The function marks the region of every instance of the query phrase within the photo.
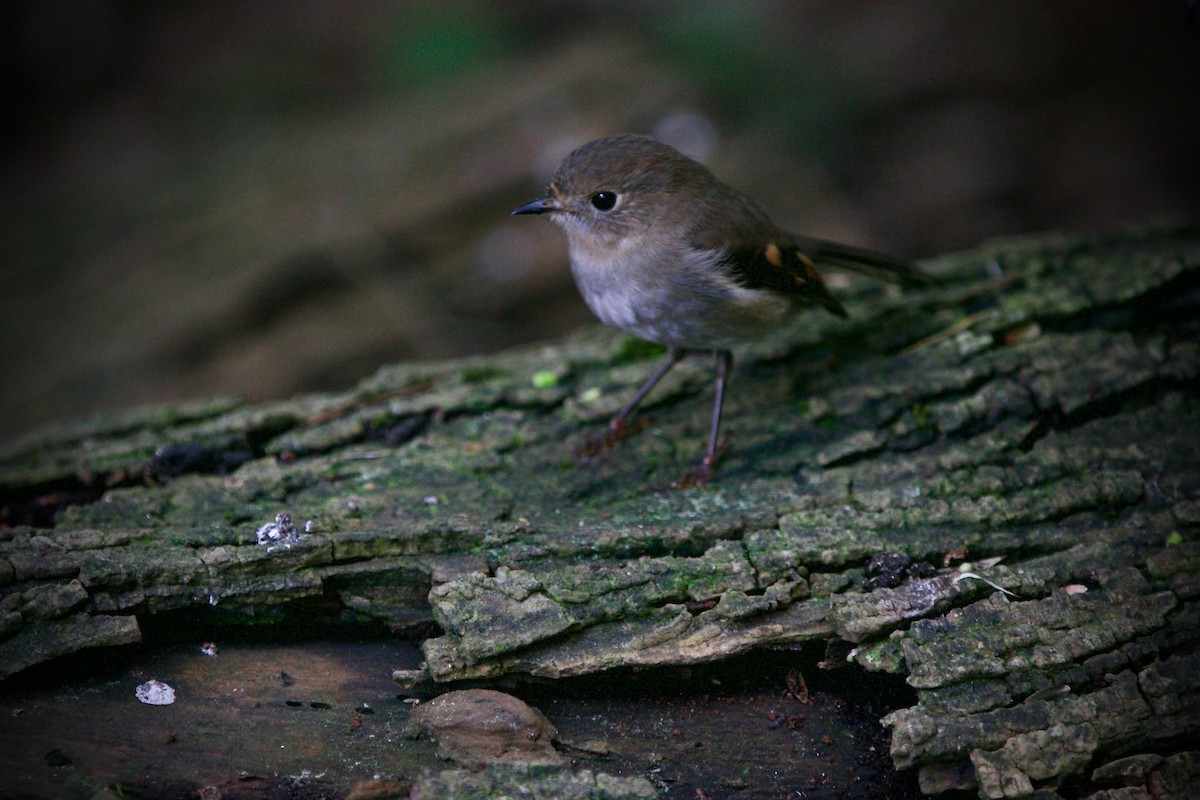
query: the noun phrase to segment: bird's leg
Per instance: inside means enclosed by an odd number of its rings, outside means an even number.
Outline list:
[[[705,484],[712,477],[716,462],[722,449],[719,440],[719,432],[726,380],[732,367],[732,353],[727,350],[714,350],[715,360],[714,401],[709,438],[705,454],[699,467],[686,474],[675,484],[676,489]]]
[[[579,452],[579,457],[587,457],[598,454],[616,442],[624,438],[642,426],[630,425],[628,421],[638,406],[661,379],[686,355],[687,352],[675,347],[669,347],[666,358],[617,415],[610,420],[606,435],[585,445]]]

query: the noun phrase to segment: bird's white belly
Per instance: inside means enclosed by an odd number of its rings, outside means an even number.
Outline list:
[[[687,254],[676,259],[683,268],[672,272],[643,265],[614,253],[603,259],[572,247],[572,270],[578,286],[589,307],[601,321],[649,341],[687,349],[727,349],[745,340],[758,336],[777,323],[792,305],[787,299],[769,290],[754,290],[739,286],[714,265],[721,253],[714,251]]]
[[[727,349],[745,340],[762,334],[764,330],[776,324],[790,307],[790,303],[772,293],[740,289],[720,299],[689,292],[681,296],[661,286],[657,297],[648,297],[643,293],[616,290],[585,292],[585,298],[593,313],[603,322],[646,340],[687,349]]]
[[[616,290],[599,290],[601,291],[584,292],[584,298],[592,312],[604,323],[632,332],[644,321],[644,314],[640,313],[635,299],[630,293]]]

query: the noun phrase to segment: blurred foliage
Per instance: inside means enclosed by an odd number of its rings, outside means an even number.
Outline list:
[[[465,72],[491,69],[497,61],[523,48],[528,42],[513,14],[501,4],[407,3],[397,5],[397,13],[373,45],[378,68],[378,87],[385,90],[404,90],[414,86],[428,86],[453,79]]]
[[[836,132],[850,110],[848,96],[839,89],[837,67],[821,57],[821,53],[799,47],[787,38],[793,33],[771,16],[749,13],[740,3],[706,2],[677,7],[654,18],[647,29],[656,44],[661,43],[664,55],[698,81],[703,93],[724,115],[750,127],[767,125],[795,138],[802,145],[812,146]]]

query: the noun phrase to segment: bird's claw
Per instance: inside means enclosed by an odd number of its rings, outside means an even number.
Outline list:
[[[725,449],[725,442],[721,442],[713,452],[705,455],[698,467],[688,472],[671,485],[676,489],[682,489],[702,486],[708,483],[714,475],[716,462]]]
[[[702,462],[701,465],[687,473],[673,483],[672,487],[676,489],[682,489],[698,487],[706,484],[711,480],[714,471],[712,465],[706,462]]]
[[[644,419],[636,419],[632,422],[618,421],[611,422],[605,435],[592,440],[583,445],[577,452],[578,457],[584,459],[592,457],[604,452],[621,440],[646,427],[649,421]]]

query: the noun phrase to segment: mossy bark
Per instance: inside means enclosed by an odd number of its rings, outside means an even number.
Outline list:
[[[446,682],[523,673],[556,678],[621,667],[695,662],[812,640],[844,642],[852,666],[906,675],[920,701],[889,716],[896,764],[918,766],[927,792],[974,786],[984,797],[1127,796],[1200,776],[1193,743],[1200,728],[1200,393],[1200,229],[1159,225],[1102,236],[1044,235],[996,242],[927,263],[943,284],[913,294],[861,282],[840,293],[853,315],[848,323],[813,311],[741,355],[727,405],[727,448],[711,485],[679,491],[670,483],[699,459],[708,416],[709,359],[685,362],[650,396],[648,428],[588,461],[575,454],[644,378],[655,352],[614,332],[593,328],[559,344],[449,362],[390,366],[349,392],[252,406],[224,399],[146,410],[50,429],[8,446],[0,457],[0,484],[8,526],[0,534],[0,677],[83,648],[135,641],[148,618],[182,609],[252,620],[308,598],[336,598],[342,611],[403,627],[436,622],[440,632],[425,642],[426,670],[403,679]],[[884,552],[927,566],[885,582],[867,573],[867,561]],[[295,544],[258,543],[257,530],[287,513],[300,534]]]

